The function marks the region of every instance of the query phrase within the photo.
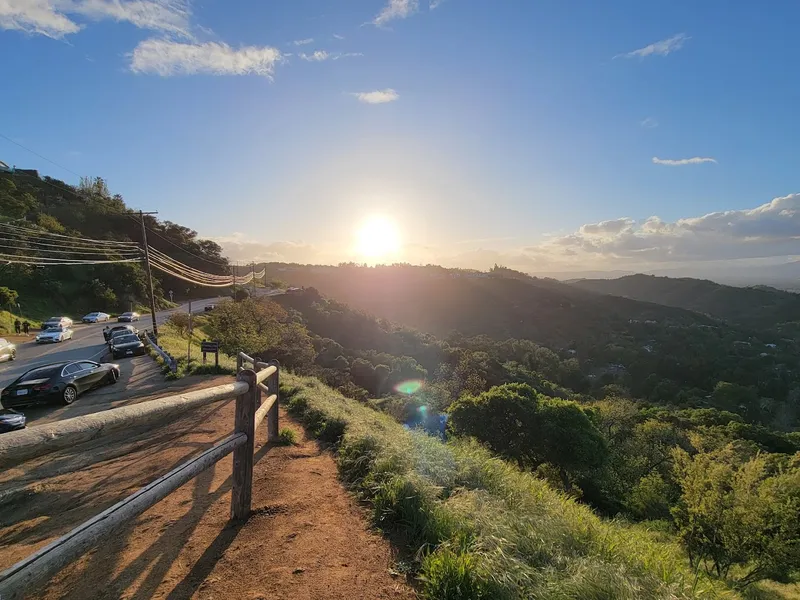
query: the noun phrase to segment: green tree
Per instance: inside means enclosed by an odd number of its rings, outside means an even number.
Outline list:
[[[0,306],[10,307],[8,309],[12,309],[16,308],[18,297],[18,292],[7,287],[0,286]]]
[[[477,396],[465,396],[454,402],[450,409],[450,427],[453,434],[475,437],[494,451],[518,463],[521,468],[534,468],[543,463],[550,463],[556,467],[566,490],[571,487],[569,475],[579,475],[601,466],[607,455],[606,442],[585,411],[574,402],[551,398],[539,394],[527,384],[505,384],[493,388]]]
[[[677,451],[675,468],[681,491],[680,501],[673,511],[674,518],[693,565],[702,566],[722,577],[727,577],[734,566],[738,567],[736,580],[740,587],[765,578],[783,579],[800,567],[800,454],[779,461],[764,454],[748,457],[732,443],[720,449],[691,456],[684,451]]]

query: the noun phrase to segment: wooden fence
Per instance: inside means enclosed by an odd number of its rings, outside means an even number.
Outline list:
[[[236,520],[248,518],[251,507],[254,444],[257,428],[267,418],[267,441],[276,441],[278,434],[279,368],[277,361],[261,362],[241,353],[237,361],[239,366],[236,382],[181,395],[176,395],[0,435],[0,467],[5,467],[133,427],[163,423],[165,419],[182,415],[195,408],[236,397],[234,432],[212,447],[186,462],[4,571],[0,575],[0,600],[20,599],[36,585],[46,580],[77,559],[103,539],[124,528],[136,517],[178,488],[229,454],[233,452],[233,477],[231,505],[231,518]]]

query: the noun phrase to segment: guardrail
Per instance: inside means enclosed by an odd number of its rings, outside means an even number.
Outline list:
[[[174,373],[177,371],[177,361],[168,353],[159,346],[151,331],[145,330],[144,335],[145,343],[151,347],[162,359],[169,367],[171,372]]]
[[[267,441],[275,441],[278,435],[279,365],[276,360],[265,363],[240,355],[236,382],[185,394],[172,396],[0,435],[0,466],[5,467],[90,440],[98,439],[130,427],[152,424],[165,418],[181,415],[190,410],[222,400],[236,398],[234,432],[206,450],[26,558],[0,573],[0,600],[22,599],[37,584],[50,578],[67,565],[78,559],[101,540],[125,527],[130,521],[178,488],[229,454],[233,452],[231,519],[246,519],[251,511],[254,445],[257,428],[267,418]],[[247,362],[254,368],[243,368]],[[262,401],[262,392],[268,395]]]

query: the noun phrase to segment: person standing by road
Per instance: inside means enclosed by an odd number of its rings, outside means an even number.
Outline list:
[[[26,320],[22,323],[22,327],[25,335],[29,335],[30,323]]]
[[[19,319],[16,319],[14,323],[15,331],[16,334],[19,335],[21,331],[21,323]]]

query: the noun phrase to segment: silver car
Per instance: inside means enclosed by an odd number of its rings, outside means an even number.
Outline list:
[[[3,338],[0,338],[0,362],[9,361],[13,361],[16,357],[16,347],[14,344]]]
[[[35,337],[36,343],[58,343],[73,338],[73,330],[68,327],[53,327],[44,330]]]

